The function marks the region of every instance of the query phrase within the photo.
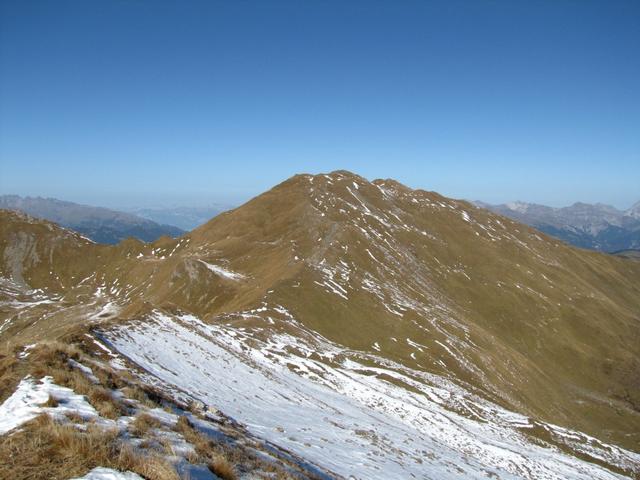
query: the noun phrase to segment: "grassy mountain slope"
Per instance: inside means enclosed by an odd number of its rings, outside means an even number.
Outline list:
[[[215,294],[184,298],[183,291],[193,292],[189,275],[181,275],[179,266],[171,290],[163,298],[206,317],[237,310],[264,300],[283,305],[310,328],[343,345],[366,350],[377,342],[383,354],[402,363],[466,381],[498,401],[549,420],[597,433],[602,424],[627,432],[638,431],[638,324],[640,272],[637,266],[603,255],[575,250],[520,224],[433,193],[410,190],[392,181],[369,182],[344,172],[329,176],[299,176],[193,232],[186,261],[192,262],[190,254],[247,275],[246,281],[234,282],[201,271],[216,287]],[[417,352],[409,345],[391,341],[390,337],[407,339],[425,346],[428,353]]]
[[[390,179],[371,182],[346,171],[325,175],[297,175],[235,210],[224,213],[180,239],[163,238],[151,244],[128,242],[112,247],[70,242],[60,260],[44,261],[44,254],[28,265],[3,243],[2,276],[19,284],[14,264],[23,264],[21,276],[30,289],[39,289],[69,310],[43,315],[52,324],[64,323],[66,332],[75,325],[87,325],[87,318],[108,331],[110,324],[151,319],[156,308],[175,314],[191,313],[209,324],[239,329],[248,344],[265,342],[275,334],[339,345],[351,352],[363,352],[365,365],[382,365],[386,362],[446,380],[510,410],[556,425],[583,431],[604,441],[637,451],[640,443],[640,313],[640,263],[570,247],[529,227],[464,202],[448,199],[432,192],[412,190]],[[5,316],[9,326],[0,330],[2,341],[25,343],[52,335],[41,313],[52,305],[45,304]],[[36,228],[5,212],[2,216],[3,238],[11,231]],[[33,234],[38,237],[51,225],[42,223]],[[543,430],[531,433],[541,441],[549,440]],[[332,363],[319,352],[318,362]],[[44,274],[55,270],[58,280]]]

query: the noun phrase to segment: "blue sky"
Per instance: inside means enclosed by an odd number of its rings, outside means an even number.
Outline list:
[[[609,203],[625,209],[640,198],[640,3],[636,1],[540,0],[349,1],[341,0],[253,1],[0,1],[0,192],[47,196],[107,206],[238,203],[297,173],[349,169],[368,178],[395,178],[412,187],[438,191],[448,196],[497,202],[519,199],[560,206],[578,201]]]

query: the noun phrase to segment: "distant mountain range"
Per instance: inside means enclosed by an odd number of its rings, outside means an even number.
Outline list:
[[[185,231],[190,231],[203,224],[224,211],[231,209],[231,206],[217,205],[205,207],[183,207],[161,208],[140,208],[127,210],[138,216],[155,222],[161,224],[171,225],[179,228]]]
[[[633,250],[640,249],[640,201],[626,211],[619,210],[611,206],[598,203],[594,204],[576,203],[570,206],[561,208],[555,208],[537,204],[521,202],[493,205],[482,202],[476,200],[475,205],[489,210],[534,227],[541,231],[578,247],[613,253],[624,250]]]
[[[155,241],[162,236],[175,237],[182,235],[185,231],[174,226],[162,224],[131,214],[98,207],[83,205],[51,198],[31,197],[23,197],[15,195],[2,195],[0,199],[0,209],[19,211],[35,217],[51,221],[82,234],[95,242],[107,244],[116,244],[125,239],[131,237],[147,242]]]
[[[126,212],[91,206],[50,198],[3,195],[0,199],[0,209],[20,211],[35,217],[51,221],[82,234],[98,243],[115,244],[129,237],[152,243],[163,235],[175,238],[204,224],[221,213],[233,207],[222,205],[215,205],[203,207],[134,208]],[[601,203],[589,204],[579,202],[567,207],[557,208],[519,201],[496,205],[475,200],[475,205],[528,225],[574,246],[611,253],[626,252],[624,256],[636,256],[635,251],[640,252],[640,201],[625,211]]]

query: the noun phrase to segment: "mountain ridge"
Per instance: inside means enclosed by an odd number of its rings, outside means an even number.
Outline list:
[[[185,231],[190,231],[199,226],[205,223],[215,216],[224,211],[231,209],[232,207],[228,205],[215,204],[211,206],[195,207],[180,206],[163,208],[135,208],[127,209],[129,212],[160,224],[175,226]]]
[[[640,201],[626,211],[619,210],[612,206],[600,203],[592,204],[578,202],[566,207],[550,207],[538,204],[517,201],[498,205],[493,205],[479,201],[474,201],[475,205],[492,211],[529,225],[568,243],[579,247],[608,252],[640,248]]]
[[[258,359],[287,361],[304,377],[338,388],[340,375],[359,375],[357,371],[377,372],[385,388],[431,392],[435,382],[479,397],[528,418],[525,434],[596,462],[599,455],[567,442],[551,424],[573,429],[626,448],[636,447],[640,428],[640,380],[634,376],[640,361],[637,353],[640,263],[570,247],[533,229],[462,201],[421,190],[413,190],[393,180],[368,180],[347,171],[292,177],[237,208],[223,213],[179,239],[161,239],[153,243],[125,242],[113,247],[71,243],[66,249],[75,251],[59,261],[48,253],[20,273],[28,286],[72,305],[63,317],[53,314],[46,321],[55,323],[57,332],[68,331],[92,317],[94,332],[148,370],[164,364],[157,346],[141,339],[166,331],[200,333],[177,348],[176,353],[210,338],[209,348],[220,348],[214,335],[237,339]],[[8,304],[3,318],[9,318],[0,335],[23,345],[42,339],[42,304],[19,314]],[[445,402],[452,411],[471,420],[482,413],[466,402]],[[3,218],[14,229],[0,231],[0,237],[15,245],[14,231],[29,232],[30,225]],[[620,472],[634,472],[639,467],[607,457],[606,466]],[[14,282],[9,266],[17,260],[4,253],[2,275]],[[254,423],[250,401],[236,414]],[[157,370],[163,381],[188,388],[164,370]],[[314,433],[297,430],[295,435],[315,445]],[[57,280],[48,273],[65,265]],[[277,437],[300,453],[297,443]],[[350,372],[339,370],[355,363],[361,365]],[[140,349],[147,351],[148,359],[136,355]],[[135,334],[120,325],[133,325]],[[227,402],[222,396],[211,400]]]
[[[184,231],[176,227],[158,224],[150,220],[131,214],[100,207],[95,207],[51,198],[35,197],[23,197],[16,195],[1,195],[0,200],[0,208],[11,210],[19,210],[35,217],[49,220],[76,231],[99,243],[115,244],[129,237],[133,237],[143,241],[153,241],[164,235],[175,237],[181,235]]]

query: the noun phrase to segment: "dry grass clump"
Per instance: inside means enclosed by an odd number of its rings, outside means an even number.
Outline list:
[[[116,455],[115,441],[116,433],[88,425],[86,431],[82,432],[69,425],[63,425],[55,422],[46,414],[38,417],[24,426],[22,430],[0,439],[0,456],[3,460],[0,464],[0,478],[31,478],[35,479],[56,478],[67,478],[81,475],[95,466],[102,465],[108,466],[112,463],[110,459]]]
[[[215,458],[208,463],[208,467],[210,471],[216,475],[224,480],[236,480],[237,476],[234,468],[229,462],[226,458],[220,455],[216,455]]]
[[[0,402],[4,402],[15,390],[20,381],[26,374],[26,367],[21,365],[19,361],[13,356],[3,356],[0,360]]]
[[[37,377],[48,375],[52,376],[56,384],[68,387],[78,394],[86,396],[88,400],[104,418],[116,419],[125,412],[119,402],[113,398],[109,391],[100,385],[96,385],[91,381],[80,371],[69,366],[68,358],[80,359],[79,350],[74,347],[62,348],[59,343],[54,345],[46,345],[41,349],[35,349],[37,361],[41,363],[35,365],[32,374]]]
[[[180,416],[174,428],[174,430],[180,433],[187,441],[193,445],[200,460],[207,464],[210,471],[224,480],[237,480],[237,475],[236,470],[228,458],[228,453],[223,445],[215,443],[195,429],[186,416]]]
[[[29,359],[30,363],[34,363],[46,367],[51,367],[67,361],[69,359],[79,360],[82,356],[82,352],[78,347],[60,342],[51,341],[39,343],[36,347],[32,349],[29,355]]]
[[[103,417],[111,419],[116,419],[125,413],[119,402],[113,398],[109,391],[103,388],[92,385],[93,388],[91,388],[87,395],[89,401]]]
[[[79,359],[81,355],[81,351],[76,347],[58,342],[47,342],[45,343],[40,343],[34,348],[30,350],[29,355],[26,359],[18,359],[18,355],[24,351],[24,346],[19,346],[15,348],[12,355],[4,356],[0,358],[0,401],[4,401],[14,392],[16,387],[23,378],[30,374],[37,378],[40,378],[50,374],[50,369],[66,368],[65,363],[69,358]]]
[[[63,415],[71,422],[77,424],[81,424],[85,422],[85,420],[81,415],[76,412],[70,411],[72,412],[67,412]]]
[[[101,385],[102,385],[106,388],[114,390],[122,387],[124,383],[111,371],[100,368],[93,368],[93,373],[98,379]]]
[[[51,395],[49,395],[48,399],[43,405],[44,407],[53,408],[57,407],[59,404],[58,400],[54,397]]]
[[[170,439],[163,437],[158,439],[157,438],[158,444],[162,447],[164,454],[171,457],[176,456],[176,452],[174,448],[174,446]],[[200,457],[195,457],[198,458]]]
[[[147,413],[141,413],[136,416],[134,420],[129,427],[129,431],[134,435],[140,438],[144,436],[152,429],[161,427],[161,422]]]
[[[151,399],[143,389],[134,384],[132,384],[120,389],[126,398],[132,399],[137,401],[141,404],[149,408],[154,408],[159,405]]]
[[[110,392],[101,386],[93,383],[80,371],[66,367],[61,367],[51,366],[48,372],[54,379],[55,383],[72,389],[75,393],[86,396],[88,401],[104,418],[115,419],[125,413],[123,406],[112,396]]]
[[[118,468],[122,470],[129,470],[134,472],[149,480],[181,480],[175,469],[168,461],[156,454],[150,455],[142,455],[137,452],[130,446],[126,445],[120,451],[117,460]]]
[[[122,415],[127,413],[127,407],[111,395],[110,390],[122,389],[126,397],[137,400],[144,405],[150,408],[156,408],[161,401],[161,395],[153,391],[141,388],[126,372],[114,372],[93,363],[92,368],[94,376],[98,378],[99,384],[95,384],[81,371],[69,365],[69,360],[82,361],[88,357],[77,346],[54,341],[40,343],[31,350],[27,361],[20,361],[14,356],[0,357],[0,401],[11,395],[22,378],[29,374],[36,378],[52,376],[56,384],[70,388],[77,394],[84,395],[97,411],[105,418],[115,419]],[[23,347],[16,347],[16,355],[22,351]]]
[[[186,416],[183,415],[178,418],[174,430],[182,435],[185,439],[187,441],[193,445],[197,453],[202,457],[206,458],[215,448],[215,444],[206,437],[196,430]]]
[[[122,442],[116,430],[105,429],[88,423],[84,431],[67,424],[59,424],[45,414],[24,425],[23,429],[9,436],[0,437],[0,478],[25,479],[65,479],[82,475],[93,468],[100,466],[121,470],[130,470],[150,480],[180,480],[172,465],[157,455],[144,455]]]

